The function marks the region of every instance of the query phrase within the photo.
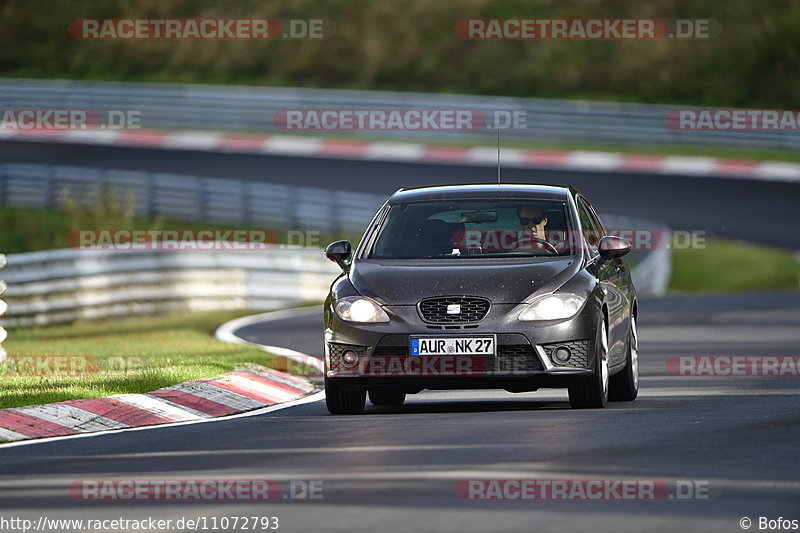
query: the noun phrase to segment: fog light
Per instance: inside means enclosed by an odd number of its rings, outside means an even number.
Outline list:
[[[557,363],[564,363],[568,361],[571,355],[569,348],[561,346],[557,348],[553,353],[553,357]]]
[[[351,350],[345,350],[342,355],[342,359],[345,365],[350,366],[355,365],[358,361],[358,356],[355,351]]]

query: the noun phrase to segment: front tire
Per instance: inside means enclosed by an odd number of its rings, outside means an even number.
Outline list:
[[[406,398],[406,393],[400,390],[380,388],[369,390],[369,399],[372,404],[378,406],[398,406],[403,404]]]
[[[574,408],[602,408],[606,406],[608,400],[609,382],[608,353],[608,335],[605,321],[601,319],[597,329],[597,336],[595,345],[594,372],[592,376],[579,384],[568,388],[570,405]]]
[[[626,365],[623,370],[611,378],[610,387],[610,395],[609,399],[612,401],[634,401],[638,395],[639,383],[638,337],[635,317],[631,316],[631,322],[629,335]]]
[[[366,390],[350,390],[344,389],[334,381],[326,377],[325,382],[326,405],[328,410],[331,414],[344,415],[361,414],[365,408],[366,394]]]

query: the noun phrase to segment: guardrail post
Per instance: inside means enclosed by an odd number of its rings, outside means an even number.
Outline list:
[[[249,200],[250,196],[249,192],[250,186],[250,182],[243,180],[239,182],[240,204],[241,207],[239,213],[239,222],[242,226],[246,225],[250,222],[251,218],[250,214],[251,204]]]
[[[208,192],[206,185],[206,181],[202,178],[198,177],[196,180],[196,203],[195,222],[204,222],[205,218],[205,214],[206,196]]]
[[[142,201],[143,209],[143,216],[149,218],[153,218],[155,214],[155,198],[157,186],[156,177],[154,174],[147,172],[144,178],[143,197]]]
[[[43,209],[52,209],[54,206],[54,185],[53,187],[55,168],[50,165],[46,171],[44,178],[43,196]]]

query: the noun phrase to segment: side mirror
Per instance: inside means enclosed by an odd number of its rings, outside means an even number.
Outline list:
[[[631,244],[626,240],[622,238],[614,236],[606,236],[600,239],[598,250],[600,255],[604,260],[608,260],[621,257],[630,252],[631,248]]]
[[[352,244],[346,240],[334,242],[328,245],[325,250],[326,257],[331,261],[337,263],[344,272],[348,272],[353,258]]]

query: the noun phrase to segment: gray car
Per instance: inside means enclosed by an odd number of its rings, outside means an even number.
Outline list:
[[[333,283],[324,305],[325,385],[328,410],[335,414],[357,414],[364,410],[367,394],[374,405],[401,405],[408,395],[427,389],[504,389],[511,392],[531,392],[543,387],[568,388],[570,403],[574,408],[603,408],[609,400],[633,401],[638,394],[637,311],[636,292],[623,256],[632,249],[628,241],[606,234],[601,221],[587,199],[573,187],[520,184],[428,186],[394,193],[372,219],[355,253],[347,240],[329,244],[325,255],[344,271]]]

